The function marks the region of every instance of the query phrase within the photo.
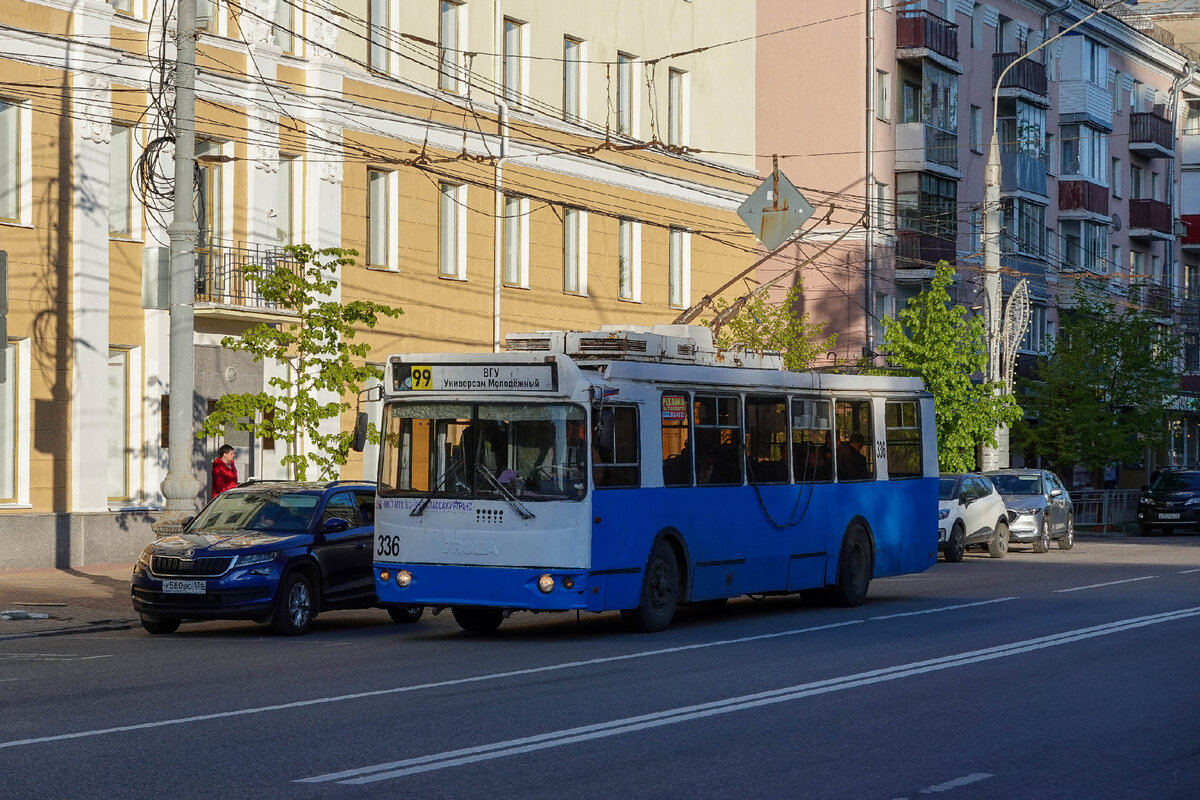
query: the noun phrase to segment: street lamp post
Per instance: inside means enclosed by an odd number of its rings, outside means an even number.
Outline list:
[[[987,314],[988,368],[987,378],[990,383],[1000,384],[1002,376],[1001,330],[1002,300],[1000,273],[1001,184],[1002,175],[998,129],[999,92],[1008,73],[1014,66],[1094,17],[1127,1],[1114,0],[1090,12],[1079,20],[1012,61],[1000,73],[993,88],[993,126],[984,176],[985,182],[985,210],[983,222],[984,286]],[[997,447],[983,446],[981,467],[985,470],[1009,467],[1008,432],[1006,426],[996,430]],[[1012,388],[1000,388],[1001,392],[1009,392]]]

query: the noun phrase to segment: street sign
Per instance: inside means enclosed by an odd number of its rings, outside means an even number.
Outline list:
[[[789,180],[777,169],[756,189],[738,209],[737,213],[766,248],[773,251],[794,234],[804,222],[813,215],[814,209]]]

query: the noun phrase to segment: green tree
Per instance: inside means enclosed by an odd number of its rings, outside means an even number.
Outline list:
[[[1020,441],[1063,471],[1078,465],[1088,468],[1099,488],[1105,466],[1113,461],[1141,461],[1145,447],[1162,443],[1168,400],[1178,386],[1177,360],[1181,351],[1180,342],[1159,319],[1160,315],[1136,302],[1136,287],[1130,302],[1112,296],[1101,284],[1080,280],[1073,294],[1073,308],[1060,310],[1060,331],[1049,356],[1038,363],[1035,380],[1021,382],[1027,394],[1025,405],[1036,421],[1019,428]]]
[[[764,293],[754,293],[745,300],[744,304],[716,333],[716,344],[723,349],[741,345],[747,349],[781,353],[787,370],[807,370],[819,358],[835,348],[837,333],[825,335],[826,322],[812,323],[808,313],[797,315],[795,311],[802,295],[802,284],[798,279],[781,304],[768,303]],[[718,316],[731,307],[722,297],[716,301]]]
[[[353,264],[357,251],[334,248],[315,250],[307,244],[284,248],[292,262],[246,266],[245,273],[265,301],[277,307],[297,311],[296,322],[281,324],[261,323],[238,336],[225,336],[221,345],[232,350],[249,353],[260,362],[271,360],[286,366],[286,375],[268,378],[267,383],[278,392],[251,392],[221,396],[197,436],[221,436],[228,428],[257,431],[258,435],[288,442],[288,453],[280,460],[294,477],[306,481],[310,467],[324,480],[335,478],[347,459],[353,436],[352,432],[324,433],[320,423],[338,417],[352,405],[342,398],[359,391],[367,379],[383,377],[380,369],[364,363],[370,351],[368,344],[354,342],[357,326],[375,327],[379,315],[396,318],[403,310],[363,299],[345,303],[329,299],[339,282],[333,277],[339,269]],[[313,447],[302,451],[302,439]],[[379,436],[373,429],[368,436]]]
[[[930,286],[909,300],[907,306],[898,312],[898,319],[884,318],[884,349],[890,365],[911,371],[920,376],[934,397],[940,470],[951,472],[969,471],[975,468],[976,447],[982,444],[996,445],[995,431],[999,425],[1010,425],[1019,419],[1021,412],[1012,395],[998,392],[999,384],[974,382],[971,375],[987,370],[984,318],[968,316],[965,307],[951,303],[947,289],[954,281],[954,269],[943,261],[937,267]]]

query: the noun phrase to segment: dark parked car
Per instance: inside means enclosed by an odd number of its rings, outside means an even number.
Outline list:
[[[1200,525],[1200,470],[1173,470],[1162,473],[1154,483],[1144,489],[1138,503],[1137,516],[1139,531],[1142,535],[1149,535],[1156,527],[1168,533],[1180,528],[1195,529]]]
[[[287,635],[304,634],[318,613],[329,610],[378,606],[372,569],[375,485],[356,481],[337,481],[329,483],[257,482],[244,484],[218,495],[177,535],[166,536],[148,545],[135,565],[131,585],[132,603],[148,633],[173,633],[183,620],[244,619],[270,623],[275,632]],[[395,622],[415,622],[424,610],[420,607],[392,606],[387,608]]]
[[[1010,469],[985,472],[1003,497],[1009,513],[1010,542],[1032,544],[1035,552],[1044,553],[1049,549],[1051,540],[1056,541],[1062,550],[1072,549],[1074,542],[1074,519],[1072,502],[1066,489],[1051,471],[1035,469]]]

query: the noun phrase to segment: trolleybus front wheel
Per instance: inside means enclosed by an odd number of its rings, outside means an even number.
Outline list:
[[[503,610],[498,608],[471,606],[454,606],[451,611],[455,620],[463,630],[473,633],[489,633],[495,631],[500,625],[503,620]]]
[[[659,540],[652,549],[646,567],[639,606],[634,609],[621,610],[622,618],[629,629],[642,632],[656,632],[666,629],[672,620],[679,600],[679,568],[674,551],[665,541]]]

